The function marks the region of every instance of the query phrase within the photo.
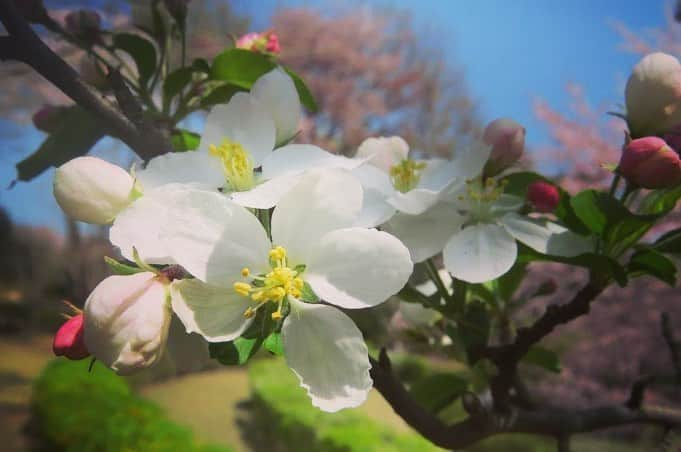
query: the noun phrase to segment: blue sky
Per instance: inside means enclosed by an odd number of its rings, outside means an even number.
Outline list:
[[[624,52],[619,48],[622,41],[609,23],[616,19],[637,32],[664,24],[665,0],[468,0],[371,0],[352,3],[397,7],[410,12],[417,29],[428,29],[427,37],[437,36],[439,46],[450,61],[464,68],[471,93],[480,101],[482,118],[486,121],[502,116],[510,116],[527,126],[528,145],[532,147],[549,141],[546,130],[536,119],[532,111],[532,102],[535,96],[542,97],[559,110],[567,110],[569,99],[564,90],[566,82],[581,83],[592,103],[614,108],[622,102],[623,83],[638,57]],[[5,189],[15,177],[14,164],[37,147],[43,137],[29,127],[11,126],[0,120],[0,138],[3,144],[0,156],[0,204],[8,209],[15,222],[46,225],[61,230],[63,221],[51,194],[51,170],[30,183],[20,183],[11,190]],[[318,7],[330,3],[308,0],[234,0],[236,10],[252,17],[254,30],[267,28],[272,13],[277,7],[296,6]],[[120,159],[124,152],[118,145],[113,152],[111,139],[99,144],[97,153],[111,159]]]

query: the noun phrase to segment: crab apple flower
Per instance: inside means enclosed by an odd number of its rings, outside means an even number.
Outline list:
[[[541,253],[559,256],[574,256],[593,250],[593,243],[559,225],[545,220],[526,217],[518,213],[524,205],[524,199],[504,193],[504,183],[493,178],[483,179],[479,176],[468,180],[461,189],[452,191],[443,201],[420,215],[398,214],[385,225],[385,230],[394,234],[408,247],[414,262],[422,262],[442,251],[446,270],[458,279],[473,283],[480,283],[494,279],[504,274],[513,266],[517,256],[517,240]]]
[[[172,315],[170,306],[168,280],[163,276],[150,272],[141,272],[131,275],[119,275],[109,276],[98,284],[88,298],[84,308],[84,337],[86,346],[92,355],[121,375],[128,375],[153,365],[159,360],[164,350]]]
[[[82,313],[80,313],[70,318],[60,327],[55,336],[53,342],[53,353],[57,356],[63,356],[72,360],[78,360],[86,358],[90,355],[84,341],[84,318]]]
[[[500,118],[488,124],[483,133],[483,140],[487,144],[493,147],[488,161],[485,167],[485,175],[489,177],[497,175],[510,167],[520,159],[524,150],[526,129],[524,127],[512,119],[506,118]]]
[[[681,63],[673,56],[660,52],[645,55],[635,66],[627,82],[625,96],[628,126],[632,137],[638,138],[648,135],[657,135],[665,133],[681,122]]]
[[[240,37],[236,42],[236,47],[242,49],[248,50],[260,53],[271,54],[276,54],[280,53],[281,49],[278,36],[276,33],[270,32],[265,32],[259,33],[255,32],[251,32]]]
[[[397,211],[412,215],[420,215],[438,202],[447,192],[464,183],[466,176],[470,173],[479,173],[487,160],[490,150],[489,146],[479,143],[465,149],[450,161],[442,159],[414,160],[408,158],[409,147],[401,137],[392,137],[368,138],[359,147],[355,158],[368,163],[357,168],[354,173],[362,183],[364,190],[363,210],[358,220],[358,226],[372,227],[380,225],[389,220]]]
[[[192,184],[202,188],[215,189],[223,186],[232,200],[241,205],[252,208],[267,209],[273,207],[285,191],[293,186],[303,172],[311,168],[326,167],[354,168],[363,162],[333,155],[313,145],[292,144],[277,148],[274,153],[276,138],[281,132],[287,137],[295,131],[300,105],[296,90],[290,78],[282,70],[276,69],[256,80],[251,93],[236,93],[227,104],[215,107],[208,116],[199,147],[195,152],[170,153],[152,159],[145,169],[137,172],[137,177],[144,190],[170,183]]]
[[[230,341],[238,337],[249,327],[257,310],[272,306],[274,320],[283,322],[281,332],[286,360],[317,407],[328,412],[361,405],[372,385],[366,345],[358,328],[345,314],[331,305],[347,309],[367,308],[380,304],[401,289],[407,281],[413,267],[408,251],[401,242],[388,233],[352,226],[361,208],[362,189],[358,181],[347,172],[335,168],[307,172],[282,198],[274,210],[271,223],[271,240],[253,213],[217,193],[192,189],[176,192],[173,202],[173,218],[162,226],[166,244],[173,258],[196,278],[173,282],[172,307],[189,332],[197,332],[210,342]],[[308,285],[327,304],[303,302],[301,291]]]
[[[548,182],[539,180],[534,182],[528,186],[527,193],[527,200],[532,207],[538,212],[543,213],[551,213],[556,209],[560,201],[560,192],[556,186]]]
[[[625,146],[618,168],[619,172],[629,181],[639,187],[654,189],[671,187],[681,183],[681,160],[676,152],[661,138],[651,136],[633,140]]]
[[[124,209],[133,201],[135,195],[134,180],[126,171],[117,166],[98,158],[86,156],[73,159],[56,169],[53,184],[53,191],[56,201],[64,212],[75,220],[96,224],[108,224]]]

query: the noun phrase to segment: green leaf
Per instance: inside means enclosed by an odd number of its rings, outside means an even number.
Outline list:
[[[183,67],[171,72],[166,78],[163,85],[164,102],[170,103],[170,101],[186,87],[192,79],[193,69],[192,67]]]
[[[437,293],[430,297],[427,296],[422,293],[409,284],[407,284],[398,292],[397,296],[404,302],[420,304],[428,308],[432,308],[438,304],[439,295]]]
[[[632,212],[618,200],[606,193],[593,190],[586,190],[572,197],[571,203],[577,215],[589,228],[594,234],[604,239],[607,248],[621,252],[633,245],[650,229],[659,215],[637,215]]]
[[[497,279],[497,289],[500,298],[505,301],[509,301],[512,299],[513,295],[522,282],[526,274],[526,264],[521,263],[517,263],[506,273]]]
[[[284,353],[283,345],[280,333],[273,332],[265,340],[263,344],[266,349],[273,354],[281,357]]]
[[[211,358],[215,359],[223,365],[241,365],[247,362],[260,348],[263,342],[262,338],[248,338],[240,337],[231,342],[217,343],[209,343],[209,353]]]
[[[445,327],[448,335],[454,340],[458,340],[469,356],[468,357],[469,363],[473,364],[471,355],[467,352],[473,351],[488,344],[491,325],[491,321],[486,306],[488,304],[480,300],[475,300],[470,302],[466,305],[466,309],[462,318],[456,321],[455,326],[449,322]]]
[[[242,49],[233,48],[227,50],[219,55],[215,58],[211,67],[210,75],[211,79],[224,81],[239,88],[249,90],[258,78],[274,69],[277,65],[270,57],[254,52]],[[311,112],[317,112],[318,108],[313,96],[311,92],[301,77],[289,69],[284,68],[293,81],[302,104]]]
[[[105,134],[105,130],[92,114],[86,112],[79,107],[72,107],[64,112],[62,122],[57,130],[48,136],[38,149],[28,157],[17,164],[17,179],[23,181],[28,181],[39,175],[49,167],[58,166],[74,158],[86,154]]]
[[[210,65],[205,59],[201,58],[196,58],[193,62],[191,67],[197,72],[201,72],[207,74],[209,74],[211,69]]]
[[[227,50],[216,57],[213,62],[211,69],[210,75],[213,80],[220,80],[228,82],[244,89],[250,89],[256,80],[263,75],[275,68],[276,64],[267,56],[248,50],[233,48]]]
[[[631,276],[649,275],[659,279],[673,287],[676,283],[676,275],[677,271],[676,266],[672,261],[661,253],[652,249],[644,249],[633,254],[627,267],[628,271]]]
[[[627,284],[627,275],[625,269],[616,261],[610,257],[593,253],[587,253],[573,257],[566,257],[545,255],[534,250],[519,242],[518,247],[518,254],[517,263],[529,263],[535,261],[544,261],[564,263],[570,265],[584,267],[590,269],[593,273],[601,275],[606,275],[613,278],[621,287]]]
[[[233,84],[219,81],[205,83],[206,90],[204,93],[200,103],[203,108],[207,108],[217,104],[227,103],[235,93],[246,90],[245,89]]]
[[[196,133],[182,129],[175,129],[171,135],[171,141],[174,151],[177,152],[193,151],[193,150],[197,149],[200,143],[200,135]]]
[[[423,377],[411,386],[410,393],[420,404],[429,411],[436,414],[445,408],[462,395],[468,390],[468,382],[464,379],[454,374],[442,372],[436,373]]]
[[[523,357],[523,361],[542,368],[551,372],[560,373],[562,369],[558,355],[554,352],[546,348],[539,346],[534,346],[529,349],[527,354]]]
[[[291,70],[287,68],[285,70],[292,79],[297,91],[302,104],[312,113],[316,113],[318,110],[318,106],[314,98],[314,97],[302,78]]]
[[[590,233],[589,229],[585,226],[577,216],[572,208],[570,195],[559,186],[552,181],[539,174],[532,172],[520,172],[513,173],[504,178],[507,184],[503,192],[526,199],[528,186],[534,182],[539,181],[549,182],[558,188],[560,195],[560,201],[554,212],[556,216],[566,227],[575,232],[584,235]]]
[[[122,263],[108,256],[104,256],[104,260],[108,265],[113,273],[117,275],[131,275],[137,273],[144,272],[145,270],[135,266]]]
[[[642,199],[639,210],[642,214],[660,215],[661,216],[666,214],[673,210],[681,196],[681,185],[670,189],[654,190],[648,193],[646,197]]]
[[[143,85],[151,78],[156,68],[157,61],[156,54],[156,50],[153,43],[147,39],[139,35],[130,33],[119,33],[114,35],[113,40],[113,46],[128,53],[134,60],[139,73],[140,80]]]
[[[660,237],[657,240],[651,247],[660,252],[665,253],[676,255],[681,254],[681,228],[677,228],[664,234]]]

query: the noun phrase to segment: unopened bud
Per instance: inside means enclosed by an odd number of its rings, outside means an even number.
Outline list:
[[[67,108],[65,107],[56,106],[50,105],[45,105],[33,114],[32,120],[35,127],[40,130],[47,133],[53,133],[58,129],[61,122],[61,116]]]
[[[550,213],[554,211],[560,202],[560,193],[557,187],[547,182],[539,180],[534,182],[528,186],[527,195],[527,199],[530,204],[537,212],[546,213]]]
[[[82,9],[68,13],[65,18],[65,28],[69,33],[78,39],[83,41],[88,44],[93,44],[99,40],[101,31],[101,17],[95,10],[86,10]]]
[[[500,118],[488,124],[483,134],[483,141],[493,147],[488,161],[485,167],[484,174],[489,177],[494,176],[509,168],[521,158],[524,150],[526,129],[524,127],[512,119],[506,118]]]
[[[26,20],[33,23],[43,23],[48,17],[47,12],[44,6],[43,0],[14,0],[14,5]]]
[[[56,356],[63,356],[69,359],[76,360],[84,359],[90,355],[85,345],[84,338],[84,315],[81,313],[69,319],[60,327],[55,336],[53,342],[53,351]]]
[[[272,32],[264,32],[260,33],[252,32],[244,35],[237,40],[236,45],[237,48],[248,50],[260,53],[271,54],[276,54],[280,53],[281,49],[278,37],[278,35]]]
[[[652,136],[633,140],[625,146],[618,168],[619,172],[630,182],[639,187],[654,189],[671,187],[681,183],[681,160],[676,152],[661,138]]]
[[[152,272],[142,272],[131,275],[113,275],[100,282],[87,299],[84,310],[84,338],[88,349],[95,358],[122,375],[128,375],[153,365],[160,359],[165,347],[172,315],[167,299],[167,285]]]
[[[126,207],[133,201],[134,179],[122,168],[95,157],[79,157],[68,162],[56,169],[53,185],[55,199],[64,212],[75,220],[96,224],[108,224]]]
[[[658,52],[647,55],[637,63],[630,76],[626,88],[626,100],[627,120],[631,137],[638,138],[650,135],[657,135],[665,133],[681,122],[681,63],[674,57],[664,53]]]

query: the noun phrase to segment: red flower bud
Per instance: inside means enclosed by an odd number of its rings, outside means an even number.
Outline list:
[[[89,43],[95,43],[99,38],[101,30],[101,17],[96,11],[90,10],[78,10],[70,12],[66,15],[65,20],[66,30],[77,38]]]
[[[36,128],[47,133],[51,133],[55,132],[61,122],[60,119],[61,115],[65,109],[64,107],[49,105],[45,105],[35,112],[32,118],[33,123]]]
[[[557,187],[547,182],[539,180],[529,185],[527,192],[527,199],[537,212],[546,213],[554,212],[560,201],[560,193]]]
[[[650,136],[633,140],[625,146],[618,168],[620,173],[630,182],[640,187],[652,189],[663,188],[674,186],[681,182],[681,160],[678,155],[662,138]]]
[[[66,321],[58,330],[54,338],[53,345],[53,351],[56,356],[64,356],[69,359],[74,360],[84,359],[90,355],[84,343],[84,315],[81,313]]]
[[[525,128],[514,120],[506,118],[500,118],[488,124],[483,133],[483,141],[487,144],[492,146],[491,154],[485,168],[485,175],[490,177],[498,174],[510,167],[518,161],[523,153],[525,141]]]

